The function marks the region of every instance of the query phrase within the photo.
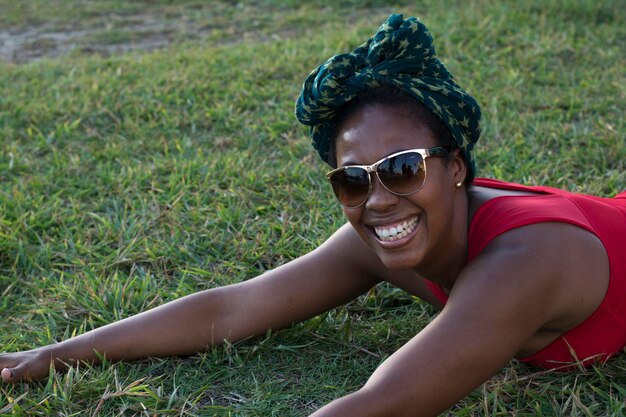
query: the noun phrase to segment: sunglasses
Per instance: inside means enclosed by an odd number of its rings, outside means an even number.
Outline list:
[[[429,157],[443,157],[449,155],[449,150],[444,147],[435,147],[426,149],[413,149],[397,152],[385,157],[371,165],[346,165],[333,170],[326,174],[332,186],[335,195],[341,205],[347,208],[357,208],[364,204],[370,195],[372,188],[372,173],[375,172],[380,182],[387,191],[399,196],[405,196],[415,193],[421,189],[426,179],[426,166],[425,159]]]

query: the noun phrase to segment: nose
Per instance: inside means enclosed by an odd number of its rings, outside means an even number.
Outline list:
[[[387,190],[381,182],[376,171],[371,174],[371,191],[365,203],[365,207],[370,210],[379,211],[385,211],[398,204],[400,197]]]

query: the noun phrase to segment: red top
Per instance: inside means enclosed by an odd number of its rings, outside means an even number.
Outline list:
[[[608,289],[604,299],[596,311],[579,325],[563,334],[553,342],[538,352],[520,360],[546,368],[558,368],[568,364],[581,362],[586,365],[605,360],[626,346],[626,191],[611,199],[572,193],[551,187],[539,186],[526,186],[489,179],[475,179],[473,185],[498,189],[532,192],[537,195],[504,196],[490,199],[477,210],[471,222],[468,239],[468,262],[472,262],[495,237],[512,229],[540,222],[563,222],[578,226],[594,234],[604,245],[609,260],[610,278]],[[442,288],[429,281],[425,281],[433,293],[444,305],[448,298]]]

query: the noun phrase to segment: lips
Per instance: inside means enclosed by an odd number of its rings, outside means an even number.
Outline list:
[[[403,238],[410,234],[415,230],[417,226],[419,221],[419,217],[417,216],[410,219],[394,224],[372,227],[378,239],[384,242],[392,242]]]

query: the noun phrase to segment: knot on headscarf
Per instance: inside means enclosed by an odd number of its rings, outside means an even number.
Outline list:
[[[471,151],[480,134],[480,108],[475,99],[459,87],[448,70],[436,56],[432,38],[426,26],[416,18],[403,19],[402,15],[392,14],[382,25],[374,36],[351,52],[334,56],[314,70],[306,79],[295,107],[296,118],[302,123],[309,126],[314,147],[325,162],[330,162],[331,126],[337,111],[363,91],[385,83],[396,87],[409,94],[422,103],[444,122],[449,129],[471,170],[470,177],[475,175],[475,166]]]

